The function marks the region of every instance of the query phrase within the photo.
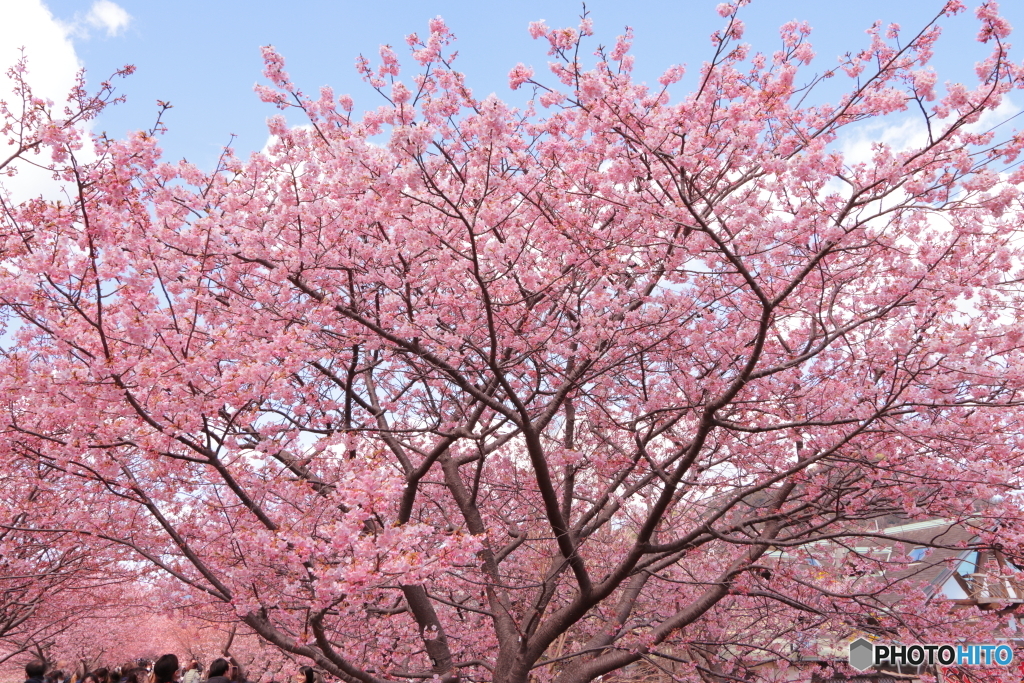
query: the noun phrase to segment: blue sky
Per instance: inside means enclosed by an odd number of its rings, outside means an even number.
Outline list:
[[[355,96],[358,109],[377,106],[379,97],[363,84],[352,66],[358,53],[373,57],[382,42],[404,47],[403,37],[413,31],[425,33],[427,19],[441,14],[458,38],[458,67],[467,73],[470,86],[479,97],[493,92],[515,102],[521,95],[507,90],[507,72],[519,61],[543,71],[547,59],[545,45],[529,39],[527,23],[543,18],[551,26],[576,25],[583,5],[573,0],[519,0],[501,3],[458,0],[393,0],[388,3],[314,0],[174,0],[0,0],[0,14],[8,25],[0,31],[0,60],[9,61],[12,46],[27,44],[33,71],[68,69],[71,58],[86,68],[93,84],[122,64],[135,64],[138,72],[119,86],[129,102],[106,113],[95,129],[118,135],[152,125],[157,98],[175,105],[164,119],[170,130],[162,143],[169,158],[186,157],[208,168],[233,133],[240,154],[261,148],[266,140],[265,118],[277,111],[258,100],[251,87],[261,76],[260,45],[273,44],[284,55],[295,83],[312,94],[324,83]],[[944,3],[930,0],[860,0],[836,4],[804,0],[756,0],[741,13],[748,28],[744,41],[769,54],[779,46],[777,26],[791,19],[806,19],[815,30],[811,37],[818,55],[807,76],[834,66],[836,55],[864,46],[864,31],[875,20],[900,23],[907,32],[922,26]],[[686,63],[692,73],[712,53],[708,35],[723,24],[713,1],[687,0],[627,3],[609,0],[587,2],[597,35],[591,45],[611,44],[626,24],[634,27],[638,78],[652,83],[669,64]],[[987,50],[973,41],[977,28],[972,12],[954,19],[941,42],[935,65],[941,81],[972,79],[974,64]],[[1015,26],[1024,27],[1024,2],[1004,3],[1003,12]],[[48,39],[29,40],[45,33]]]

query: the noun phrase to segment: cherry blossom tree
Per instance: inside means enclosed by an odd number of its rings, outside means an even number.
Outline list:
[[[153,660],[166,652],[175,652],[179,642],[172,637],[174,623],[159,611],[157,597],[136,586],[120,585],[106,595],[115,599],[101,600],[104,594],[100,591],[76,594],[73,599],[65,594],[59,594],[45,603],[47,619],[35,618],[36,629],[0,641],[0,648],[5,649],[6,665],[0,671],[6,681],[23,677],[25,662],[34,659],[44,662],[49,669],[61,670],[69,676],[76,670],[82,673],[104,666],[111,667],[143,659]],[[136,602],[136,598],[149,598],[149,602]]]
[[[87,623],[93,632],[90,647],[98,647],[94,634],[97,623],[109,618],[112,606],[119,619],[125,605],[125,590],[133,591],[142,573],[125,562],[130,560],[120,544],[96,542],[82,537],[74,529],[73,500],[66,497],[68,491],[62,485],[54,489],[54,473],[14,456],[0,459],[0,469],[4,473],[3,488],[0,492],[0,664],[28,652],[46,662],[56,661],[50,655],[55,643],[66,641],[75,627]]]
[[[38,650],[38,645],[63,629],[70,620],[80,615],[80,610],[72,609],[56,614],[46,608],[51,604],[60,602],[64,592],[75,593],[77,588],[84,588],[81,579],[89,572],[82,567],[90,553],[87,545],[80,543],[67,547],[55,549],[50,545],[52,533],[32,535],[3,530],[0,534],[0,663],[27,651]],[[12,520],[16,525],[25,519],[24,513],[20,513]]]
[[[21,130],[15,159],[44,152],[67,197],[3,204],[0,304],[6,327],[1,377],[4,449],[76,500],[66,527],[83,539],[122,546],[159,571],[169,600],[235,619],[267,642],[348,682],[416,679],[583,682],[642,663],[684,680],[782,680],[788,662],[859,632],[931,643],[989,635],[1005,625],[1009,608],[965,616],[878,567],[907,567],[908,558],[859,556],[851,549],[887,540],[878,520],[942,517],[976,527],[981,542],[1020,559],[1020,322],[1021,136],[996,116],[1024,75],[1006,52],[1009,27],[989,1],[975,11],[988,56],[977,65],[977,84],[940,86],[928,63],[942,26],[965,8],[952,0],[917,34],[875,25],[867,46],[812,76],[810,29],[796,21],[781,27],[781,49],[769,56],[742,45],[741,1],[718,7],[725,23],[689,94],[674,92],[685,71],[671,66],[654,87],[633,81],[629,31],[585,64],[590,19],[573,28],[529,27],[550,48],[552,81],[517,65],[509,84],[535,93],[523,109],[475,96],[452,62],[451,35],[441,20],[408,41],[416,73],[405,77],[391,47],[359,67],[386,104],[358,117],[348,96],[302,94],[269,47],[260,98],[304,119],[271,118],[269,149],[242,161],[226,150],[214,171],[160,160],[158,126],[122,140],[95,138],[95,161],[83,162],[74,107],[62,118],[22,89],[34,119],[7,108],[5,134]],[[920,133],[901,147],[877,141],[864,159],[843,153],[844,136],[885,117],[916,117]],[[826,82],[846,89],[830,103],[815,95]],[[847,570],[820,570],[840,549]]]

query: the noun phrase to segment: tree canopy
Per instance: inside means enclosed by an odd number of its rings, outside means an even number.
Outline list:
[[[66,112],[33,97],[17,67],[22,103],[3,107],[3,134],[16,144],[5,168],[33,162],[52,170],[68,192],[63,199],[4,200],[0,229],[2,453],[6,467],[29,474],[22,491],[67,502],[35,509],[31,530],[127,551],[150,570],[171,600],[223,611],[275,646],[346,681],[380,682],[415,679],[585,682],[637,663],[673,671],[681,680],[736,681],[766,661],[793,661],[860,632],[924,642],[982,639],[1007,624],[1004,610],[964,617],[881,569],[910,565],[898,552],[883,560],[860,548],[887,541],[883,521],[945,518],[975,527],[982,545],[1020,559],[1021,321],[1021,135],[993,116],[1024,74],[1006,53],[1009,28],[989,2],[978,8],[979,39],[991,48],[974,85],[946,84],[927,66],[942,23],[964,9],[954,0],[917,34],[875,25],[867,46],[811,77],[810,28],[795,21],[782,27],[782,49],[766,56],[742,44],[741,2],[719,6],[725,24],[692,92],[673,94],[684,70],[671,66],[655,86],[632,80],[629,32],[588,63],[590,19],[573,28],[530,27],[553,59],[548,81],[519,64],[509,85],[534,92],[525,108],[474,95],[452,63],[451,35],[441,19],[408,41],[415,73],[406,75],[391,47],[360,68],[387,102],[361,116],[327,87],[311,98],[292,84],[279,54],[267,47],[261,99],[305,118],[301,126],[273,116],[269,148],[242,160],[227,149],[212,172],[159,157],[160,125],[124,139],[95,138],[87,161],[81,124],[111,98],[79,89]],[[862,159],[843,152],[843,134],[889,115],[915,116],[921,132],[902,146],[877,141]],[[845,93],[831,103],[814,102],[815,85],[845,83]]]

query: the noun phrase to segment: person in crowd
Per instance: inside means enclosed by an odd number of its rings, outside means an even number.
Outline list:
[[[44,683],[45,664],[42,661],[34,660],[28,663],[25,668],[26,676],[26,683]]]
[[[110,672],[108,668],[104,667],[101,667],[94,670],[92,674],[96,677],[97,683],[110,683]]]
[[[195,660],[191,660],[182,678],[182,683],[201,683],[202,675],[199,663]]]
[[[179,667],[179,662],[177,656],[173,654],[166,654],[157,659],[153,665],[152,672],[155,683],[174,683]]]
[[[124,673],[123,671],[120,683],[147,683],[149,673],[144,667],[129,667]]]
[[[229,662],[228,678],[234,683],[247,683],[247,681],[244,670],[238,662],[234,658],[229,656],[228,658]]]
[[[82,679],[80,683],[103,683],[103,681],[97,676],[96,672],[88,672]]]
[[[84,659],[83,659],[78,662],[75,668],[74,672],[70,679],[70,683],[82,683],[87,673],[86,663]]]
[[[211,662],[208,672],[208,678],[206,683],[232,683],[227,675],[229,667],[228,661],[223,658],[217,658]]]
[[[306,666],[299,667],[299,670],[295,677],[295,683],[316,683],[316,678],[315,671],[312,667]]]

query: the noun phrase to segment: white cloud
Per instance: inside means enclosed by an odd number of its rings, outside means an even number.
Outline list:
[[[11,92],[15,84],[5,73],[20,59],[22,47],[27,61],[27,79],[34,96],[53,101],[58,112],[75,82],[77,73],[82,65],[77,55],[67,26],[56,20],[41,0],[0,0],[0,70],[0,98],[14,106],[19,97]],[[59,185],[51,179],[51,174],[29,164],[17,164],[18,174],[13,177],[0,177],[3,186],[15,201],[42,194],[53,198],[59,191]],[[12,150],[5,138],[0,135],[0,158],[5,158]]]
[[[93,31],[97,30],[104,31],[108,37],[116,36],[123,32],[132,22],[132,16],[123,8],[111,0],[95,0],[87,13],[76,12],[74,16],[70,21],[61,23],[66,33],[70,36],[82,39],[88,39]],[[0,4],[6,1],[13,0],[0,0]]]
[[[927,139],[927,127],[921,118],[915,115],[911,115],[899,120],[894,118],[888,119],[877,119],[853,128],[840,141],[840,149],[843,153],[846,164],[870,163],[875,153],[874,144],[881,143],[898,152],[923,144]]]
[[[5,73],[20,58],[20,49],[24,48],[28,63],[30,80],[36,95],[56,101],[63,101],[74,82],[76,74],[82,65],[77,56],[67,28],[56,20],[40,0],[0,0],[0,51],[0,99],[10,100],[10,86]]]
[[[93,27],[104,29],[108,36],[115,36],[127,27],[131,21],[131,17],[126,10],[110,0],[95,0],[84,20]]]
[[[874,143],[882,143],[899,152],[924,145],[927,141],[928,129],[922,117],[913,112],[900,119],[893,117],[874,120],[856,127],[840,140],[840,149],[843,153],[846,163],[850,165],[870,162],[874,154]],[[1000,126],[1009,121],[1022,110],[1008,96],[1004,96],[996,109],[986,110],[976,122],[967,126],[966,130],[975,133],[980,133]],[[944,120],[938,119],[932,122],[934,134],[938,136],[954,119],[951,117]]]
[[[21,57],[23,47],[27,65],[26,81],[31,88],[33,96],[52,101],[55,115],[59,116],[71,88],[75,85],[77,73],[83,66],[75,50],[73,39],[88,38],[90,30],[104,31],[108,36],[118,35],[131,23],[132,18],[123,8],[110,0],[96,0],[85,15],[77,14],[70,23],[55,18],[43,0],[0,0],[0,98],[14,105],[20,97],[12,92],[15,83],[5,74]],[[34,165],[47,163],[49,159],[45,153],[36,158],[30,154],[26,159],[15,163],[16,175],[12,177],[0,176],[0,191],[5,191],[13,202],[40,195],[53,200],[63,195],[61,183],[52,179],[52,174]],[[0,161],[13,151],[7,143],[12,140],[0,135]],[[87,141],[79,156],[82,161],[93,157],[92,144]],[[88,134],[90,126],[86,123],[84,132]]]

